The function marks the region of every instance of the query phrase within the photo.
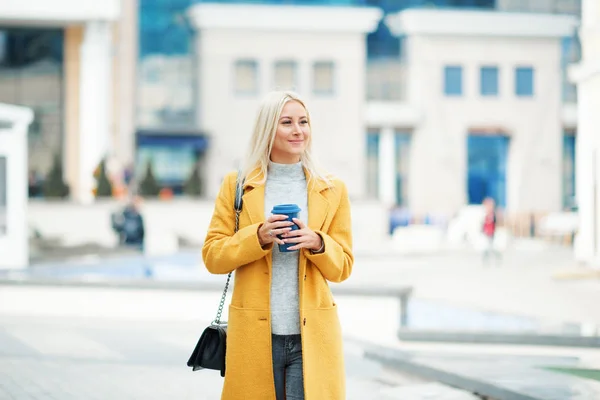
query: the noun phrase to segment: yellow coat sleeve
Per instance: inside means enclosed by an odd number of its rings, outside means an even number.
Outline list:
[[[213,214],[202,250],[203,261],[208,271],[214,274],[226,274],[239,267],[260,259],[270,252],[270,246],[261,247],[257,233],[260,223],[250,225],[242,228],[235,233],[235,216],[234,199],[237,173],[233,172],[225,177],[216,200]]]
[[[324,250],[322,253],[314,254],[305,249],[306,257],[319,269],[321,273],[327,280],[337,283],[344,281],[349,277],[352,271],[354,261],[354,257],[352,251],[352,233],[351,208],[346,187],[344,183],[340,181],[341,200],[327,232],[315,231],[323,238],[324,244]]]

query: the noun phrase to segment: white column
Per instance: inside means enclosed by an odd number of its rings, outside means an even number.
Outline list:
[[[576,152],[576,186],[579,220],[579,229],[575,244],[575,258],[579,261],[594,264],[598,262],[598,253],[600,237],[600,198],[596,192],[600,185],[598,181],[600,177],[600,145],[598,137],[598,128],[600,121],[597,111],[600,104],[600,70],[598,63],[600,56],[600,6],[596,0],[584,0],[582,4],[582,25],[580,31],[580,35],[582,50],[582,60],[574,69],[572,75],[577,84],[578,92],[578,118]],[[595,167],[594,172],[594,154],[596,154]]]
[[[117,84],[115,91],[114,102],[117,106],[116,112],[119,116],[114,116],[118,134],[116,136],[118,141],[115,145],[115,154],[118,160],[124,165],[134,162],[135,146],[136,96],[138,48],[138,14],[139,4],[138,0],[127,0],[122,2],[122,14],[119,23],[119,35],[115,50],[119,53],[116,68],[118,76],[116,80]]]
[[[0,104],[0,120],[13,123],[9,129],[0,129],[0,157],[5,157],[6,161],[4,176],[0,177],[3,181],[5,191],[3,195],[6,201],[5,207],[0,207],[0,218],[4,220],[5,230],[0,231],[0,268],[26,268],[29,263],[28,229],[27,216],[28,199],[27,178],[27,164],[28,154],[27,137],[28,127],[34,117],[32,111],[23,107],[8,106]]]
[[[593,147],[592,143],[594,127],[589,123],[593,122],[593,110],[591,109],[589,87],[588,89],[583,81],[578,86],[578,128],[576,142],[576,194],[578,207],[579,223],[579,227],[575,249],[575,256],[577,260],[582,261],[590,260],[594,256],[593,229],[594,223],[593,218],[594,214],[593,205],[593,178],[594,174],[592,168]]]
[[[395,204],[396,200],[396,173],[395,138],[394,129],[389,127],[383,127],[380,132],[379,147],[379,199],[385,206],[391,206]]]
[[[94,22],[86,24],[81,48],[80,93],[80,126],[79,137],[80,163],[78,175],[79,184],[78,193],[74,193],[76,200],[86,203],[94,200],[92,190],[95,184],[93,174],[94,170],[102,158],[108,154],[110,150],[112,121],[112,44],[111,25],[107,22]]]

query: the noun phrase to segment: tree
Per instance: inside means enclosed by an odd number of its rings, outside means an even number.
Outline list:
[[[106,166],[106,160],[103,158],[98,167],[98,173],[96,177],[97,188],[96,191],[96,197],[112,197],[112,185],[107,175]]]
[[[158,184],[154,175],[153,168],[152,160],[148,160],[146,167],[146,173],[143,179],[140,183],[139,191],[142,196],[154,197],[158,195],[160,191],[160,187]]]
[[[197,197],[202,194],[202,184],[200,176],[200,166],[198,162],[196,162],[189,177],[184,184],[184,193],[190,196]]]
[[[67,185],[63,179],[63,169],[61,160],[61,156],[59,154],[55,154],[53,159],[53,163],[51,168],[43,183],[43,193],[45,197],[64,198],[69,194],[69,189]]]

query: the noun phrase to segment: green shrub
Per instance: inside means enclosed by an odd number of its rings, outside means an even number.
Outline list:
[[[198,162],[196,162],[191,173],[189,177],[184,184],[184,193],[190,196],[197,197],[202,194],[202,182],[200,176],[200,166]]]
[[[161,188],[158,184],[154,175],[153,168],[152,160],[149,160],[146,166],[146,173],[143,179],[140,183],[139,187],[139,191],[142,196],[151,197],[158,196]]]
[[[106,166],[106,161],[104,158],[100,163],[98,167],[98,173],[96,177],[97,188],[96,191],[96,197],[112,197],[112,185],[107,175]]]
[[[53,160],[53,164],[44,181],[42,190],[45,197],[58,198],[63,198],[69,195],[69,191],[68,185],[64,182],[63,177],[63,169],[61,157],[59,154],[55,154]]]

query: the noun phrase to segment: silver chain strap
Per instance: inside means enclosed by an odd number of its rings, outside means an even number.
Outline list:
[[[220,319],[221,319],[222,313],[226,299],[228,288],[233,271],[228,274],[228,275],[224,290],[220,301],[216,317],[211,323],[211,325],[218,325],[222,323]],[[235,228],[234,232],[237,232],[239,228],[239,218],[241,210],[241,196],[240,189],[236,181],[236,191],[235,214]]]

